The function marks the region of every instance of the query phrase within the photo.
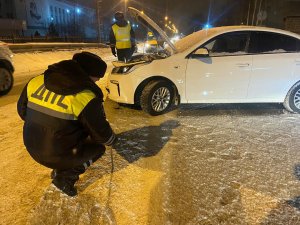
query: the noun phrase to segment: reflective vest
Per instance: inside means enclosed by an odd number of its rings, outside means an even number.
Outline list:
[[[130,24],[126,24],[128,25],[125,27],[120,27],[116,24],[115,23],[112,27],[113,32],[116,40],[116,48],[119,49],[131,48],[130,32],[131,28]]]
[[[59,95],[46,89],[44,82],[44,75],[41,75],[34,78],[28,83],[27,88],[27,92],[28,102],[27,107],[45,114],[58,118],[68,120],[77,120],[79,115],[85,107],[90,101],[96,97],[96,96],[93,92],[89,90],[85,90],[76,94],[72,95]]]

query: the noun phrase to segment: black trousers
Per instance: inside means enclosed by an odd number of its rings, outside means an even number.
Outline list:
[[[57,179],[61,179],[68,180],[73,183],[74,183],[79,179],[79,175],[85,172],[85,171],[90,165],[96,161],[103,155],[105,151],[105,147],[104,146],[97,143],[93,142],[89,139],[87,139],[87,140],[74,149],[74,156],[69,159],[65,159],[65,162],[62,166],[61,164],[57,165],[54,169],[55,178]]]
[[[90,165],[101,157],[105,152],[105,146],[98,143],[93,142],[89,137],[87,139],[74,148],[73,147],[72,152],[65,155],[61,155],[53,156],[50,160],[50,158],[44,155],[40,155],[37,151],[29,152],[32,157],[39,163],[49,168],[53,169],[52,178],[56,177],[57,178],[71,180],[75,182],[79,179],[79,175],[85,172],[85,171]]]
[[[127,49],[117,49],[117,53],[118,59],[119,61],[123,61],[126,62],[130,60],[133,54],[134,49],[130,48],[125,48]]]

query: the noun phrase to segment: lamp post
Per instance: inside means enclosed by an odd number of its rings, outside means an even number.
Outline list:
[[[128,0],[124,0],[124,13],[125,19],[127,15],[126,16],[127,12],[127,4]]]
[[[100,16],[102,0],[97,0],[97,8],[96,6],[97,12],[97,20],[98,30],[97,28],[98,35],[98,39],[99,43],[100,43],[102,39],[101,36],[101,29],[103,28],[102,17]]]

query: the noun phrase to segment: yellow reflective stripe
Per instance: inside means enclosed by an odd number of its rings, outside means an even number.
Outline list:
[[[76,119],[85,107],[92,99],[96,97],[96,96],[93,92],[89,90],[85,90],[81,92],[74,95],[69,95],[65,96],[56,94],[46,89],[44,83],[44,75],[41,75],[34,78],[28,83],[27,90],[27,94],[29,105],[36,110],[47,114],[53,116],[60,118],[67,119],[75,118]]]
[[[131,48],[130,33],[131,27],[128,23],[126,27],[119,27],[118,25],[114,24],[112,27],[115,36],[116,42],[116,48],[118,49]]]
[[[126,41],[130,41],[130,39],[126,39],[128,38],[124,39],[126,38],[119,40],[117,40],[121,42]]]
[[[75,95],[72,102],[72,110],[75,115],[76,116],[78,117],[81,112],[90,101],[96,97],[96,96],[92,91],[88,90],[85,90]]]

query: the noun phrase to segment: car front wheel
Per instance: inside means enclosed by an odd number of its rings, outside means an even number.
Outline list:
[[[174,96],[174,90],[172,86],[169,82],[160,80],[158,81],[153,81],[148,84],[144,89],[141,95],[140,99],[140,103],[143,110],[153,116],[160,115],[168,111],[170,108],[172,104]]]
[[[13,76],[11,72],[5,68],[0,68],[0,96],[7,94],[11,89],[13,85]]]

